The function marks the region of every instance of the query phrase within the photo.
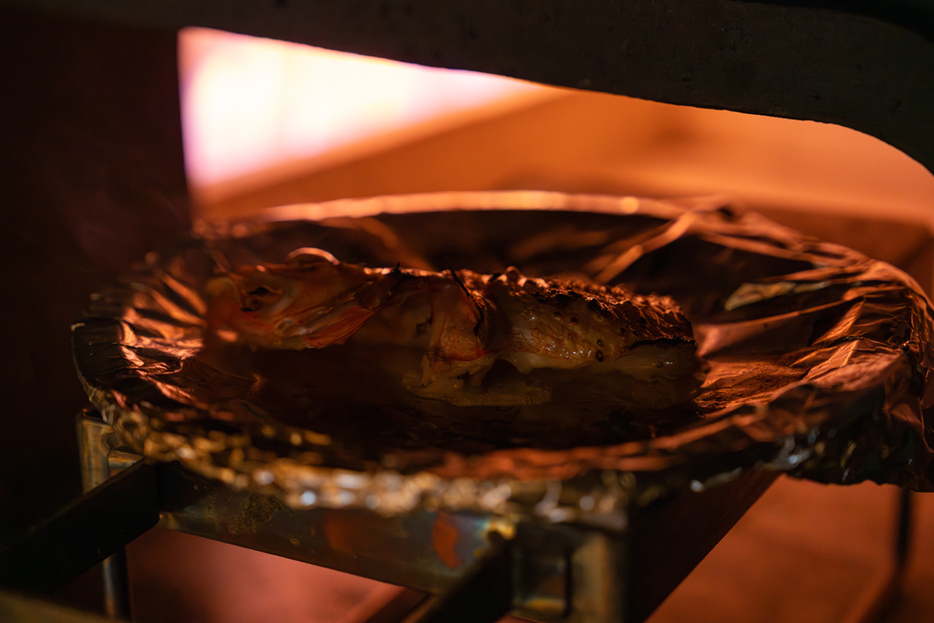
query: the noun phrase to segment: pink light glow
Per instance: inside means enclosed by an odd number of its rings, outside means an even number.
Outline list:
[[[182,107],[187,168],[190,181],[195,188],[216,184],[295,160],[307,160],[383,135],[496,102],[539,91],[542,87],[504,78],[460,71],[441,70],[216,31],[195,28],[183,30],[180,37],[180,63]]]

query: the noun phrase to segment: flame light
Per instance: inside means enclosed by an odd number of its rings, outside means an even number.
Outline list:
[[[205,187],[300,159],[306,170],[315,168],[315,159],[373,138],[420,126],[494,103],[529,95],[543,89],[520,81],[469,72],[436,69],[204,29],[185,29],[180,36],[181,92],[186,156],[189,179],[194,187]]]

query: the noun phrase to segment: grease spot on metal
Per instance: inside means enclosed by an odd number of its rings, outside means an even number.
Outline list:
[[[453,570],[461,565],[461,560],[456,551],[456,547],[460,537],[459,532],[451,515],[444,512],[439,512],[432,529],[432,542],[435,552],[440,560],[447,566]]]

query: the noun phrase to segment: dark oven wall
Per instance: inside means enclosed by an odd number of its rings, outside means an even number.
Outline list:
[[[149,30],[14,12],[0,17],[0,151],[0,186],[3,190],[3,265],[0,269],[0,325],[3,414],[0,418],[0,539],[45,516],[80,493],[81,483],[74,423],[76,414],[88,402],[73,367],[69,328],[94,292],[148,252],[189,230],[178,94],[175,32]]]

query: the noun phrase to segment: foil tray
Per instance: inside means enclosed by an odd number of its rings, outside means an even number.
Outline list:
[[[73,330],[76,367],[89,396],[126,446],[150,458],[179,461],[194,471],[241,489],[277,495],[292,507],[365,508],[389,515],[421,508],[531,516],[622,528],[629,511],[686,489],[701,490],[755,469],[778,470],[824,482],[846,484],[869,480],[931,490],[932,306],[917,284],[900,270],[854,251],[812,239],[753,214],[740,214],[716,201],[689,205],[640,199],[522,191],[408,195],[275,208],[250,221],[199,223],[192,238],[149,256],[123,279],[95,297]],[[497,272],[514,265],[529,276],[572,275],[674,297],[692,321],[699,346],[712,369],[700,395],[693,402],[662,412],[620,413],[594,420],[574,412],[516,429],[514,416],[492,410],[428,417],[368,401],[367,370],[321,362],[316,352],[212,352],[205,348],[205,283],[219,273],[245,265],[282,261],[293,249],[309,246],[325,249],[344,261],[372,265]]]

